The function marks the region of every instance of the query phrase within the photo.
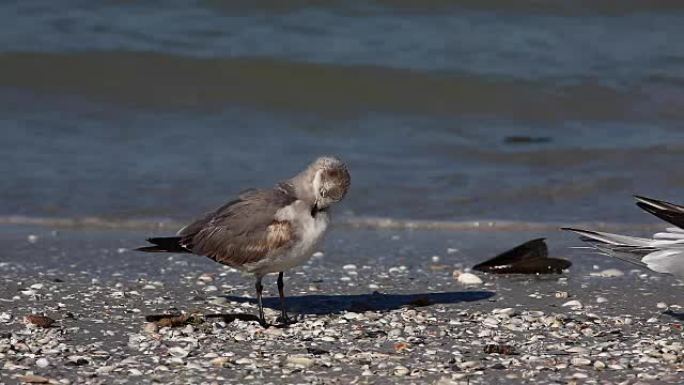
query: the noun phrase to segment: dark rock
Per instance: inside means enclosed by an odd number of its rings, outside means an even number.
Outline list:
[[[558,258],[549,258],[547,246],[543,238],[539,238],[527,242],[473,267],[473,270],[496,274],[561,274],[563,271],[571,266],[571,262]]]

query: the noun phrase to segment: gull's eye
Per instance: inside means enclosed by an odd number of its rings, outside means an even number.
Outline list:
[[[340,188],[336,187],[332,187],[331,189],[327,191],[328,196],[332,199],[335,200],[340,200],[342,196],[342,192]]]
[[[319,195],[324,198],[326,197],[327,192],[325,188],[320,188],[319,191]]]

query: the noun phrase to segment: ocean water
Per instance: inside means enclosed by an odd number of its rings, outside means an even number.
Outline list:
[[[184,220],[217,206],[245,187],[266,187],[297,172],[319,154],[335,154],[349,163],[353,188],[338,212],[351,217],[377,216],[402,219],[469,220],[494,219],[537,222],[616,221],[653,222],[631,204],[631,193],[684,202],[684,13],[684,3],[672,0],[572,1],[561,0],[295,1],[104,1],[3,1],[0,13],[0,216],[134,218],[167,218]]]

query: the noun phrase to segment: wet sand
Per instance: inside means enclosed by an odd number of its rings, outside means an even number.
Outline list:
[[[285,275],[290,312],[300,320],[292,326],[263,328],[249,318],[256,313],[252,279],[202,257],[140,254],[127,249],[143,244],[146,231],[71,229],[5,225],[0,232],[3,249],[0,256],[0,384],[12,384],[27,380],[95,384],[184,383],[333,384],[337,383],[518,384],[678,384],[684,382],[682,331],[681,284],[671,278],[568,247],[581,244],[572,235],[556,232],[378,230],[337,227],[327,236],[322,255]],[[501,277],[479,274],[484,284],[465,287],[451,275],[526,240],[547,235],[552,256],[565,256],[574,263],[567,274],[542,277]],[[146,315],[179,313],[224,316],[201,318],[180,327],[162,327],[146,322]],[[265,279],[267,317],[274,322],[279,307],[274,276]],[[24,316],[41,313],[57,321],[48,329],[27,325]]]

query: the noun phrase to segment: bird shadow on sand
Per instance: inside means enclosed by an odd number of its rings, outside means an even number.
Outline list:
[[[416,294],[385,294],[377,292],[370,294],[344,295],[313,295],[291,296],[286,297],[286,304],[288,311],[301,314],[318,314],[318,315],[339,313],[345,311],[357,312],[372,311],[388,311],[408,306],[419,307],[440,304],[450,304],[485,300],[494,296],[495,292],[483,291],[463,291],[459,292],[424,293]],[[263,302],[264,307],[280,310],[280,302],[278,297],[264,297]],[[225,296],[226,300],[241,303],[257,303],[255,298],[232,296]]]

